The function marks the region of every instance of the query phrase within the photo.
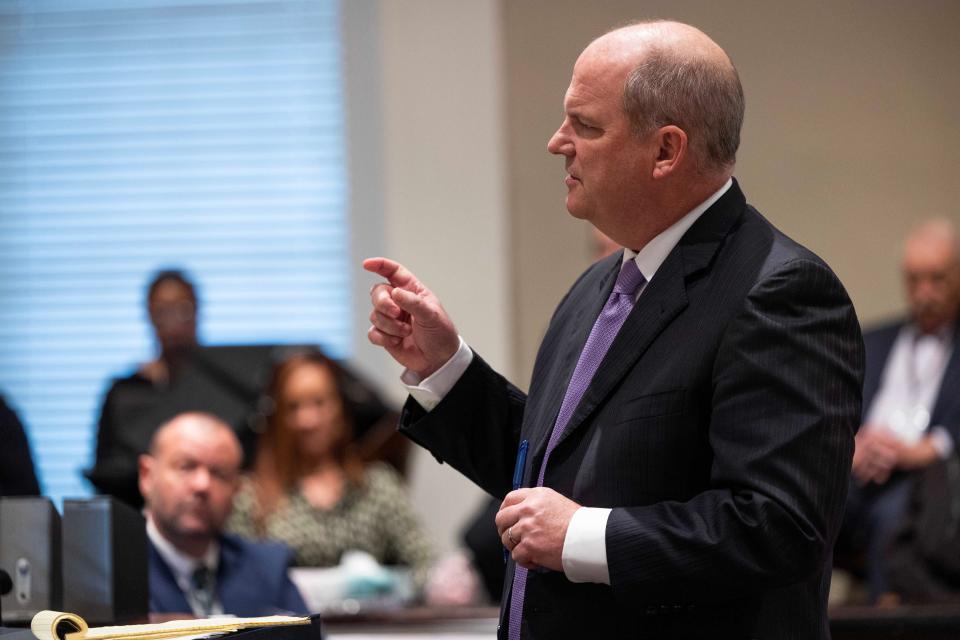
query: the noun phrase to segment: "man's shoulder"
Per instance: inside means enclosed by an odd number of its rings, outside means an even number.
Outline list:
[[[804,279],[811,273],[822,272],[835,280],[835,276],[824,261],[812,251],[784,233],[747,201],[735,181],[733,187],[698,219],[681,239],[675,253],[682,262],[684,273],[689,277],[707,271],[733,295],[736,290],[742,290],[744,295],[760,282],[781,280],[776,276],[799,272]]]
[[[833,273],[825,261],[816,253],[781,230],[752,206],[748,206],[745,218],[745,226],[752,229],[749,240],[755,240],[761,238],[768,249],[764,261],[764,271],[775,270],[784,265],[796,261],[806,262],[824,268]]]
[[[901,331],[907,323],[906,317],[872,325],[865,329],[863,335],[865,347],[869,361],[878,364],[884,363],[888,357]]]
[[[250,561],[267,566],[275,565],[285,568],[290,564],[291,553],[288,547],[282,543],[270,541],[253,541],[231,533],[222,533],[219,539],[221,547],[221,555],[225,561]]]
[[[864,340],[893,340],[899,333],[907,323],[906,318],[898,318],[894,319],[889,319],[869,325],[864,328]]]
[[[109,381],[111,387],[136,386],[153,386],[153,382],[148,377],[144,375],[141,366],[137,366],[125,373],[119,373],[111,377]]]
[[[686,263],[685,268],[688,274],[702,267],[718,267],[735,273],[742,282],[751,280],[749,273],[761,278],[778,271],[785,265],[795,262],[806,263],[831,272],[826,263],[811,250],[793,239],[778,228],[756,208],[749,203],[735,178],[732,186],[694,223],[680,241],[680,250]]]
[[[157,394],[157,390],[152,381],[141,374],[138,369],[125,375],[116,376],[109,379],[106,387],[105,402],[110,403],[124,402],[129,400],[140,401],[146,397],[152,397]]]
[[[0,394],[0,430],[5,441],[15,432],[19,434],[23,434],[23,427],[16,412],[6,402],[2,394]]]

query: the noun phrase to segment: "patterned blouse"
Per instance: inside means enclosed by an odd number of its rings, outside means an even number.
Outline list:
[[[260,536],[254,520],[257,499],[253,483],[246,478],[234,500],[234,508],[227,525],[228,530],[247,538],[276,540],[287,544],[294,553],[296,566],[335,567],[346,550],[363,550],[382,564],[400,564],[411,568],[415,584],[422,587],[432,559],[432,548],[412,507],[399,475],[390,467],[377,462],[365,470],[365,487],[348,484],[340,501],[329,509],[315,508],[300,491],[291,492],[286,502],[266,519],[264,536]]]

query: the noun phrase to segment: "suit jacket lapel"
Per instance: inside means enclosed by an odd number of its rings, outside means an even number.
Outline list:
[[[236,580],[234,574],[239,566],[241,559],[241,552],[229,535],[219,535],[220,553],[216,584],[217,596],[226,612],[244,612],[248,609],[244,591],[248,589],[251,585],[240,583]]]
[[[689,277],[708,267],[734,222],[739,218],[747,203],[735,180],[730,189],[694,223],[663,263],[640,297],[605,356],[579,404],[558,440],[557,446],[582,424],[632,368],[654,340],[687,306],[686,282]],[[598,307],[593,314],[586,330],[588,334],[599,311]],[[586,339],[585,334],[577,348],[574,364]],[[613,283],[608,283],[607,294]],[[572,375],[572,368],[566,379]]]
[[[558,440],[558,445],[586,419],[629,371],[653,341],[663,330],[687,305],[687,300],[679,252],[673,251],[668,257],[639,299],[611,345],[579,404]]]
[[[180,589],[173,572],[160,555],[153,544],[148,542],[150,602],[152,611],[163,612],[192,613],[192,609],[188,603],[184,593]]]

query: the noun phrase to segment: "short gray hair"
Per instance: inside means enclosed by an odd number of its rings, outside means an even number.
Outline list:
[[[653,45],[640,63],[628,74],[623,93],[623,107],[637,136],[642,136],[660,127],[673,124],[684,130],[696,155],[700,169],[717,168],[731,168],[735,163],[745,106],[744,96],[738,73],[733,65],[720,65],[707,59],[684,57],[681,53]]]

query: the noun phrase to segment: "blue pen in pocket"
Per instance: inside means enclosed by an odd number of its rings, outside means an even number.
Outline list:
[[[512,490],[518,490],[521,486],[526,462],[527,452],[529,444],[528,440],[524,439],[520,443],[515,466],[512,482]],[[506,563],[509,557],[509,550],[504,546],[503,551],[504,562]]]

